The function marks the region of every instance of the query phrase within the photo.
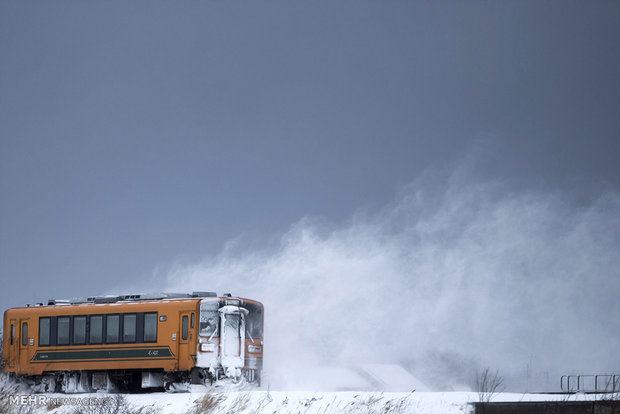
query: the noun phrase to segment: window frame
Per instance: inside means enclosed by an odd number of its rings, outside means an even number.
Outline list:
[[[56,329],[56,346],[67,346],[71,345],[71,341],[72,337],[71,333],[72,317],[70,316],[64,315],[66,316],[58,316],[57,318]],[[69,322],[67,336],[67,341],[66,343],[62,343],[59,341],[60,337],[59,333],[60,325],[60,321],[63,319],[67,319]]]
[[[187,340],[189,336],[189,320],[188,315],[183,315],[182,318],[182,325],[181,340]]]
[[[87,332],[88,344],[98,344],[96,345],[104,344],[105,335],[104,324],[105,318],[103,314],[95,314],[91,315],[88,315],[87,328]],[[92,318],[96,318],[100,318],[101,322],[100,327],[100,342],[92,342]]]
[[[49,317],[39,317],[39,321],[38,340],[38,346],[42,347],[43,346],[51,346],[51,328],[52,324],[51,321],[51,317],[47,316]],[[47,344],[42,344],[41,341],[41,335],[42,331],[41,326],[41,321],[43,320],[47,320],[48,322],[47,335]]]
[[[121,337],[122,343],[137,343],[138,333],[138,317],[137,313],[123,313],[121,319],[124,321],[122,322]],[[131,340],[125,340],[125,317],[127,317],[128,316],[133,316],[134,318],[134,330],[133,334],[134,338],[131,342]]]
[[[157,343],[158,335],[158,327],[159,317],[158,312],[154,311],[156,312],[144,312],[143,315],[143,333],[142,338],[144,343]],[[154,323],[155,331],[154,340],[147,340],[146,337],[147,315],[154,315],[155,317]]]
[[[264,329],[263,324],[264,320],[263,313],[263,308],[255,305],[251,307],[247,306],[246,308],[251,312],[245,317],[246,323],[246,335],[249,331],[249,333],[254,339],[258,338],[262,338],[264,334]]]
[[[104,343],[107,344],[116,344],[120,343],[121,337],[121,320],[120,313],[115,313],[113,314],[106,314],[105,317],[105,326],[104,331],[105,329]],[[108,319],[113,316],[114,316],[118,317],[117,330],[117,340],[115,341],[109,341],[108,338]]]
[[[73,345],[85,345],[89,342],[87,342],[88,335],[88,320],[87,315],[74,315],[72,318],[72,322],[71,343]],[[78,318],[84,318],[84,338],[83,342],[76,342],[76,327],[75,320]]]
[[[155,311],[143,312],[116,313],[104,314],[63,315],[55,316],[38,316],[37,345],[41,347],[83,345],[97,345],[130,343],[157,343],[159,332],[159,313]],[[23,347],[29,345],[29,320],[20,323],[21,340],[17,340],[17,323],[10,324],[10,346],[20,342]],[[185,329],[181,329],[181,340],[188,340],[190,330],[196,326],[196,317],[194,311],[189,315],[185,315]],[[134,322],[133,340],[126,339],[125,320],[132,317]],[[109,319],[117,321],[116,341],[109,341]],[[78,322],[84,322],[80,330],[83,335],[83,339],[76,338]],[[99,322],[99,329],[94,329],[93,322]],[[93,335],[99,336],[99,341],[94,340]],[[66,330],[61,334],[60,329]]]
[[[21,342],[22,346],[28,346],[28,322],[22,322],[21,329]]]

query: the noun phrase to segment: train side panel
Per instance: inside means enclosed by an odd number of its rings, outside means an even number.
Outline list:
[[[8,328],[4,339],[5,363],[4,371],[22,375],[40,375],[46,372],[83,370],[160,369],[167,371],[189,370],[194,366],[196,357],[196,327],[199,300],[185,300],[52,306],[19,308],[11,309],[5,312],[4,323]],[[112,320],[119,322],[118,340],[108,344],[105,337],[99,343],[90,345],[88,339],[74,345],[76,317],[84,317],[86,323],[91,321],[91,316],[101,317],[101,321]],[[157,318],[156,329],[156,340],[151,342],[136,339],[127,341],[123,336],[123,319],[136,320],[146,314],[155,314]],[[69,320],[69,344],[60,345],[51,340],[52,345],[42,345],[39,330],[40,318],[48,319],[57,325],[50,330],[53,337],[56,333],[60,319]]]
[[[238,384],[244,381],[260,385],[263,362],[263,305],[257,301],[225,295],[224,297],[207,296],[178,297],[162,299],[118,300],[112,298],[104,304],[91,299],[88,303],[70,304],[50,301],[51,305],[8,309],[4,314],[3,371],[26,377],[43,392],[58,390],[66,392],[88,392],[94,389],[130,389],[162,387],[170,391],[182,389],[189,383],[212,383],[227,378]]]

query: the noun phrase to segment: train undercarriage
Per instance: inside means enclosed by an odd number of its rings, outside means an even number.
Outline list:
[[[203,385],[209,387],[231,387],[240,389],[248,387],[258,387],[261,383],[261,370],[243,369],[238,377],[227,377],[222,369],[214,370],[196,367],[189,371],[164,372],[163,370],[120,370],[98,371],[69,371],[53,372],[35,376],[21,376],[9,375],[14,379],[27,385],[34,393],[80,393],[103,392],[113,393],[162,391],[171,392],[188,392],[191,385]]]

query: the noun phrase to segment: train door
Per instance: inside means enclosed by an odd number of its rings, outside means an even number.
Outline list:
[[[221,316],[220,327],[221,325],[220,346],[221,364],[227,371],[226,376],[239,376],[235,373],[228,371],[230,369],[242,368],[244,365],[244,360],[245,354],[244,350],[245,338],[245,315],[249,312],[245,309],[238,306],[227,305],[219,309]]]
[[[29,359],[30,339],[31,335],[29,331],[30,327],[29,318],[19,319],[19,325],[15,327],[15,330],[19,332],[17,340],[16,340],[19,351],[18,364],[18,374],[28,374]]]
[[[9,335],[8,348],[8,368],[16,369],[17,364],[16,361],[16,357],[18,354],[17,349],[18,349],[16,333],[17,325],[17,320],[13,319],[10,319],[8,334]]]
[[[178,345],[179,365],[179,370],[190,370],[193,366],[191,356],[196,354],[195,345],[192,349],[191,345],[194,341],[194,336],[191,327],[192,318],[191,314],[194,312],[180,312],[180,327],[179,332],[180,332]]]

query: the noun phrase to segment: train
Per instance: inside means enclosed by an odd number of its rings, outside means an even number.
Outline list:
[[[2,370],[11,376],[28,383],[35,392],[58,392],[71,393],[104,391],[113,392],[160,389],[171,392],[187,390],[191,384],[219,385],[223,384],[260,386],[263,366],[263,342],[264,308],[260,302],[227,294],[219,296],[214,292],[194,292],[190,293],[135,294],[115,296],[97,296],[67,300],[50,299],[46,305],[42,303],[9,309],[4,312]]]

